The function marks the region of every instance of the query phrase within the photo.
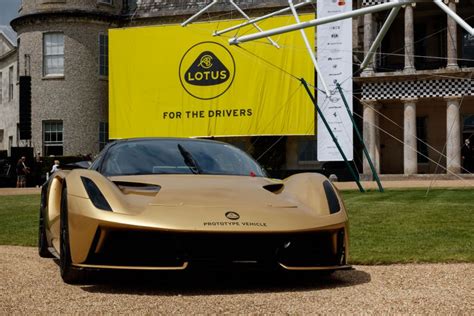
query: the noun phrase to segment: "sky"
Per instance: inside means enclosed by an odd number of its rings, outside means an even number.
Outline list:
[[[0,0],[0,25],[9,25],[10,21],[18,15],[18,10],[20,6],[21,0]]]

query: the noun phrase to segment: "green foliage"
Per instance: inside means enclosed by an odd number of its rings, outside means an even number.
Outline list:
[[[342,192],[350,216],[350,264],[380,264],[418,262],[474,262],[474,190],[464,190],[436,189],[431,191],[427,197],[425,190],[389,190],[384,193],[373,191],[362,193],[355,191]],[[39,195],[29,195],[27,196],[0,196],[0,244],[9,245],[35,246],[37,242],[37,235],[39,200]]]
[[[474,190],[436,189],[426,195],[426,190],[390,190],[384,194],[375,191],[364,193],[353,191],[347,191],[342,194],[349,212],[351,244],[350,261],[354,264],[379,264],[417,262],[474,262]]]

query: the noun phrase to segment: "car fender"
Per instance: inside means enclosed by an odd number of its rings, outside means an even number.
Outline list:
[[[53,246],[59,254],[59,243],[60,223],[61,201],[61,194],[69,172],[68,170],[59,170],[50,176],[49,180],[43,185],[43,190],[47,190],[45,194],[42,194],[41,209],[43,213],[44,223],[46,231],[48,246]]]
[[[326,185],[330,185],[334,191],[339,202],[340,208],[340,212],[345,212],[344,204],[337,190],[324,175],[316,173],[298,173],[300,174],[295,174],[283,180],[284,186],[282,193],[295,200],[307,206],[311,209],[318,215],[322,216],[331,215],[327,196],[324,187],[324,183],[327,182]]]

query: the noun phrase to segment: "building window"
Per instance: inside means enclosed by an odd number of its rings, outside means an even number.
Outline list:
[[[428,157],[427,134],[427,118],[425,117],[417,117],[416,120],[417,138],[417,159],[418,163],[428,163],[429,161]]]
[[[11,155],[11,150],[13,146],[13,136],[9,136],[8,139],[8,147],[9,155]]]
[[[109,141],[108,130],[108,123],[106,122],[100,122],[99,125],[99,147],[101,151]]]
[[[8,94],[8,100],[11,101],[13,100],[14,86],[14,81],[13,83],[14,78],[13,77],[13,73],[14,69],[13,66],[11,66],[9,67],[9,71]]]
[[[472,35],[463,30],[462,37],[462,57],[460,61],[459,62],[460,66],[467,67],[474,67],[474,35]]]
[[[46,157],[51,155],[58,156],[63,155],[63,121],[43,121],[43,152]]]
[[[137,0],[127,0],[126,2],[125,0],[126,9],[133,12],[133,11],[137,9]]]
[[[414,11],[414,19],[415,23],[414,28],[415,64],[415,68],[418,70],[430,70],[442,68],[446,66],[447,46],[447,22],[446,15],[441,11],[434,13],[427,18],[426,14],[430,9],[430,3],[417,3],[416,9]]]
[[[3,74],[4,73],[0,72],[0,104],[4,103],[3,102]]]
[[[102,76],[108,76],[108,35],[101,33],[99,35],[99,74]]]
[[[64,33],[45,33],[43,39],[43,68],[44,76],[53,75],[64,75]]]
[[[315,139],[303,139],[298,142],[298,161],[301,162],[313,162],[317,161],[317,140]]]

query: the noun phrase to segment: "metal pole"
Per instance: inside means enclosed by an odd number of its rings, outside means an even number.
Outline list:
[[[196,19],[218,2],[218,0],[214,0],[213,2],[208,5],[192,16],[180,25],[183,26],[183,27],[190,23]]]
[[[369,13],[374,13],[413,3],[418,2],[415,0],[393,0],[390,2],[376,5],[369,7],[358,9],[350,12],[346,12],[334,15],[328,17],[320,18],[309,21],[281,27],[259,33],[251,34],[239,37],[236,37],[229,39],[229,43],[233,45],[263,38],[269,36],[281,34],[293,31],[316,26],[359,16]]]
[[[434,0],[434,3],[439,7],[452,18],[463,28],[472,36],[474,36],[474,28],[472,27],[465,21],[455,12],[450,9],[447,5],[442,2],[442,0]]]
[[[282,9],[263,16],[249,20],[249,21],[233,26],[223,30],[213,32],[213,36],[219,36],[221,35],[246,26],[266,19],[277,15],[285,13],[291,10],[292,9],[288,7],[283,9]],[[304,0],[306,1],[294,5],[296,9],[297,8],[304,6],[312,2],[312,0]]]
[[[243,17],[249,21],[250,21],[250,17],[242,10],[240,8],[237,4],[235,4],[233,0],[229,0],[229,1]],[[267,40],[274,46],[277,48],[280,48],[280,46],[273,40],[268,36],[267,35]],[[263,31],[256,23],[252,23],[252,24],[259,32],[263,32]]]
[[[306,47],[314,66],[318,76],[320,79],[324,89],[327,96],[330,97],[330,92],[325,80],[321,72],[316,59],[314,52],[314,47],[311,47],[311,44],[310,44],[305,32],[302,28],[300,32]],[[300,24],[300,20],[292,0],[288,0],[289,5],[296,22]]]
[[[367,159],[371,169],[373,176],[377,183],[380,192],[384,192],[382,185],[375,168],[374,166],[371,158],[366,147],[361,134],[358,128],[351,112],[344,94],[343,93],[341,87],[339,83],[336,83],[336,86],[341,96],[346,109],[349,116],[356,132],[356,134],[363,147],[363,151]]]
[[[393,7],[388,17],[371,46],[367,54],[360,67],[360,71],[366,68],[373,56],[375,52],[379,47],[381,43],[400,10],[401,7]]]
[[[353,169],[342,149],[337,139],[331,129],[328,123],[318,105],[315,98],[311,92],[308,85],[306,81],[302,78],[301,81],[306,90],[307,93],[311,99],[318,113],[322,120],[332,139],[339,151],[356,183],[360,191],[361,192],[365,192],[365,191],[360,182],[358,176],[357,178],[356,173]]]

